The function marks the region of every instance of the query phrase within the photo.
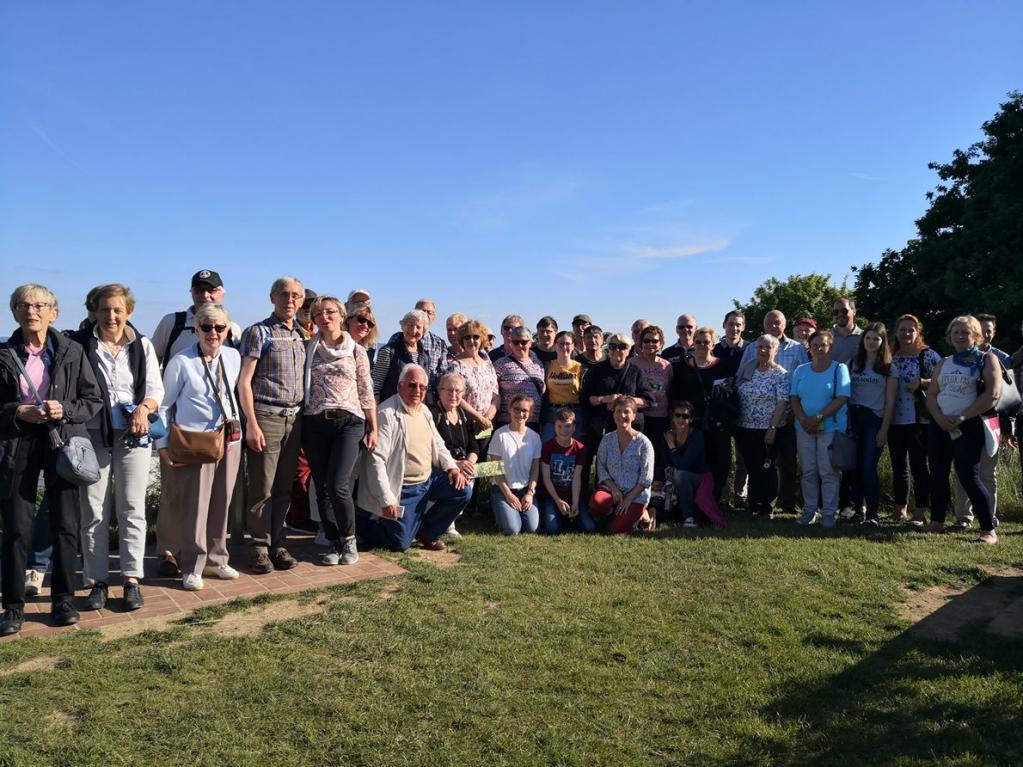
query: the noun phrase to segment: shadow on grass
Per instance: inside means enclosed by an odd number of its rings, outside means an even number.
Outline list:
[[[760,712],[766,720],[802,723],[792,743],[766,744],[774,763],[794,765],[927,764],[1023,765],[1023,693],[1023,576],[992,576],[963,593],[951,598],[941,607],[849,669],[815,686],[784,690]],[[816,634],[804,640],[818,647],[860,655],[871,649],[841,638]],[[765,744],[760,740],[746,744],[749,749],[763,752]],[[736,763],[742,762],[741,753],[735,754]]]

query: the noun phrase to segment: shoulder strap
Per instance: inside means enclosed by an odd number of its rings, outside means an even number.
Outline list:
[[[222,384],[226,384],[226,377],[224,373],[223,359],[219,359],[218,376],[218,382],[214,382],[209,366],[206,362],[201,350],[197,348],[199,357],[204,369],[205,376],[209,382],[216,396],[217,403],[226,422],[226,412],[223,406],[223,389]],[[234,416],[234,404],[233,399],[228,391],[229,400],[231,400],[232,414]]]
[[[174,313],[174,323],[162,356],[162,367],[166,368],[170,358],[170,351],[178,337],[184,332],[187,316],[187,310],[185,311],[179,311]]]
[[[13,347],[10,347],[9,350],[19,372],[19,375],[23,377],[36,400],[38,407],[43,408],[44,403],[29,376],[24,366]],[[63,440],[60,436],[57,427],[52,421],[48,421],[47,425],[50,435],[51,442],[54,448],[58,448],[63,444]]]
[[[543,386],[542,382],[538,382],[536,378],[529,372],[521,361],[510,355],[506,357],[516,364],[527,376],[536,389],[539,395],[543,396]]]

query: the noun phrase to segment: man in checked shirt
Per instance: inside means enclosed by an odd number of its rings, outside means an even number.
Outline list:
[[[271,288],[270,299],[274,309],[269,317],[247,328],[243,334],[240,349],[242,360],[238,383],[239,402],[246,419],[246,453],[248,464],[248,496],[250,505],[246,516],[253,549],[250,570],[257,575],[294,568],[298,563],[285,547],[285,520],[291,503],[291,487],[301,445],[301,407],[304,397],[304,377],[306,334],[295,318],[306,294],[302,283],[294,277],[285,276],[277,279]]]

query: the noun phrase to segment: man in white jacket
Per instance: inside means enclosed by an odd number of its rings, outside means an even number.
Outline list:
[[[440,551],[446,548],[440,538],[469,501],[471,490],[439,434],[424,401],[429,383],[427,372],[420,365],[408,364],[401,370],[397,394],[380,403],[377,409],[378,440],[375,448],[364,455],[359,483],[358,506],[371,513],[358,519],[358,535],[364,545],[398,551],[407,550],[417,537],[428,550]]]

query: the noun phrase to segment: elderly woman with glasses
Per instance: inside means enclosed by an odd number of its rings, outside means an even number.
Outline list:
[[[430,408],[433,420],[446,447],[456,462],[459,470],[466,479],[466,486],[470,502],[475,476],[475,467],[480,455],[480,446],[475,436],[475,422],[463,407],[466,388],[465,380],[458,372],[446,372],[438,381],[438,402]],[[461,537],[452,521],[445,534],[456,538]]]
[[[498,380],[501,408],[494,426],[506,425],[512,421],[508,408],[514,396],[521,395],[529,397],[533,404],[527,421],[538,430],[543,396],[546,390],[544,368],[531,350],[532,338],[528,330],[520,325],[508,331],[505,346],[508,352],[493,364]]]
[[[637,353],[629,359],[631,364],[639,369],[654,397],[654,404],[644,412],[644,433],[655,445],[669,425],[668,414],[668,398],[672,380],[673,368],[671,361],[658,356],[665,342],[663,330],[659,326],[647,324],[639,332],[638,340],[639,346]],[[640,319],[636,322],[646,322]]]
[[[847,428],[847,401],[850,395],[851,377],[847,366],[832,359],[833,333],[825,330],[816,332],[810,337],[809,346],[811,362],[797,367],[791,378],[789,395],[791,407],[796,419],[797,445],[802,475],[804,511],[798,522],[807,525],[815,523],[820,516],[823,527],[835,527],[839,495],[839,471],[832,465],[830,450],[836,432],[845,432]]]
[[[757,362],[749,375],[738,382],[739,408],[736,441],[749,475],[748,507],[752,515],[770,517],[773,511],[772,506],[777,493],[778,479],[775,463],[775,444],[778,431],[785,422],[789,392],[789,373],[774,361],[781,343],[775,335],[764,334],[753,343]]]
[[[204,304],[194,313],[199,344],[174,355],[164,371],[164,398],[160,412],[172,433],[157,442],[161,461],[175,472],[181,523],[181,553],[178,561],[184,590],[204,589],[203,575],[229,580],[238,578],[238,572],[228,564],[227,534],[228,512],[239,466],[241,451],[240,409],[235,392],[241,365],[240,352],[224,344],[231,321],[226,311],[220,304]],[[188,454],[187,441],[176,442],[173,432],[176,428],[186,435],[197,433],[218,433],[223,449],[220,459],[210,460]]]
[[[0,488],[0,517],[3,523],[2,546],[2,614],[0,618],[0,636],[20,632],[24,618],[26,561],[36,507],[39,474],[44,476],[54,550],[51,590],[51,612],[56,625],[74,625],[80,618],[73,604],[75,560],[77,555],[79,524],[79,488],[57,474],[57,453],[51,440],[51,428],[63,441],[73,436],[88,437],[86,424],[103,409],[103,398],[93,370],[80,345],[51,328],[59,313],[58,298],[43,285],[27,284],[14,289],[9,304],[18,326],[7,341],[0,344]]]
[[[372,450],[377,440],[376,413],[368,357],[364,348],[344,331],[345,309],[340,300],[331,296],[320,296],[313,300],[309,313],[318,331],[308,343],[306,355],[302,440],[314,483],[319,516],[330,547],[321,560],[326,565],[353,565],[359,560],[356,542],[356,520],[352,489],[353,477],[362,444]]]
[[[345,307],[347,316],[345,323],[346,330],[356,344],[360,345],[366,350],[369,363],[372,368],[375,360],[378,331],[375,317],[369,302],[348,302]]]
[[[488,333],[487,328],[477,321],[471,319],[460,326],[456,335],[454,348],[460,350],[449,366],[449,372],[457,372],[463,379],[465,386],[465,395],[461,406],[475,421],[477,433],[491,429],[497,414],[500,402],[497,373],[483,349]]]
[[[428,316],[421,310],[411,310],[403,316],[400,323],[402,332],[380,349],[373,364],[372,375],[374,390],[378,403],[387,399],[397,393],[399,376],[405,365],[417,363],[431,374],[431,358],[422,341],[429,324]]]

